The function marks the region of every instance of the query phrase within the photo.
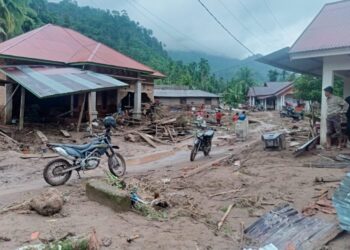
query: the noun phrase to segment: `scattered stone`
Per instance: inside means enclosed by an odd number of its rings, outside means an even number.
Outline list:
[[[39,214],[45,216],[50,216],[60,212],[63,206],[64,202],[63,196],[61,194],[57,189],[53,188],[49,188],[48,190],[33,198],[29,203],[32,210],[34,210]]]
[[[112,239],[110,238],[105,237],[101,239],[102,246],[107,247],[111,246],[112,244]]]
[[[4,236],[0,236],[0,242],[7,242],[12,240],[8,237]]]

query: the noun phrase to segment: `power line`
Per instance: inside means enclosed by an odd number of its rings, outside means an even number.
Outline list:
[[[135,1],[135,4],[137,4],[146,11],[151,15],[159,20],[163,23],[171,28],[182,36],[190,40],[194,43],[199,45],[207,50],[211,50],[215,54],[222,54],[222,52],[216,51],[212,49],[198,41],[195,40],[191,37],[179,30],[168,22],[153,13],[140,3],[139,2],[137,3]]]
[[[281,30],[283,35],[285,34],[284,30],[282,26],[274,14],[267,0],[263,0],[263,1],[271,15],[277,25]]]
[[[244,48],[250,53],[253,55],[255,55],[255,53],[251,50],[242,42],[234,35],[223,25],[221,21],[219,21],[217,17],[213,14],[201,0],[198,0],[198,1],[202,6],[214,19],[232,38]]]
[[[261,25],[261,24],[253,14],[254,13],[251,13],[247,6],[240,0],[237,1],[240,3],[240,4],[245,10],[248,14],[249,15],[250,15],[256,24],[266,33],[270,32]]]
[[[169,32],[161,26],[156,22],[146,15],[145,15],[141,9],[139,9],[137,5],[132,1],[126,1],[130,4],[137,10],[146,18],[152,22],[152,23],[160,29],[166,34],[174,40],[177,41],[180,40],[174,36]],[[192,49],[183,44],[180,45],[186,49],[191,51]]]
[[[243,28],[243,29],[253,37],[254,37],[254,39],[260,43],[265,46],[265,45],[251,30],[236,16],[225,3],[220,0],[218,0],[219,2],[231,15]]]

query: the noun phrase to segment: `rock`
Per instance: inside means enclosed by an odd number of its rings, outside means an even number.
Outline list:
[[[102,246],[107,247],[111,246],[112,242],[112,239],[110,238],[105,237],[101,239]]]
[[[124,137],[125,141],[136,142],[136,139],[134,135],[130,134],[126,134]]]
[[[61,194],[57,189],[53,188],[49,188],[48,190],[33,198],[29,203],[32,210],[34,210],[39,214],[45,216],[50,216],[60,212],[63,206],[64,202],[63,196]]]

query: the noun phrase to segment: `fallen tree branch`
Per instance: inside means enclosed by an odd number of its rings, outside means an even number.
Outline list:
[[[208,197],[211,198],[217,196],[226,194],[235,193],[241,191],[240,189],[233,189],[233,190],[222,192],[213,194]]]
[[[234,205],[235,204],[231,204],[226,211],[226,212],[218,224],[218,228],[216,229],[220,230],[226,219],[232,209]]]

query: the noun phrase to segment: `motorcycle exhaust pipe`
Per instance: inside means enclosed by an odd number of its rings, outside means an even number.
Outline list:
[[[60,147],[55,147],[52,149],[60,155],[64,157],[73,161],[75,160],[75,158],[67,153],[67,151]]]

